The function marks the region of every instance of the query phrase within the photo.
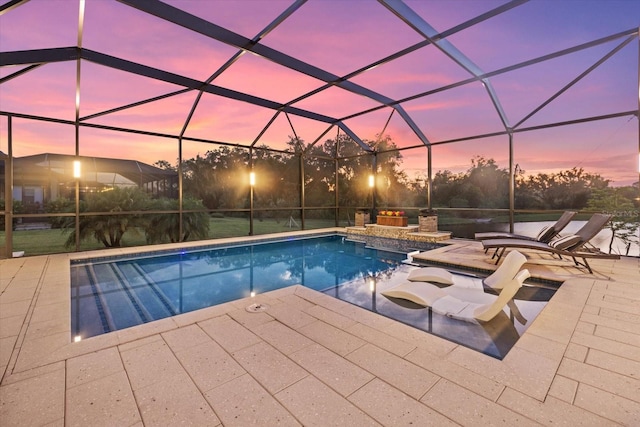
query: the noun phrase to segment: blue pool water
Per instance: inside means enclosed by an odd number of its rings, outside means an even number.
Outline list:
[[[227,247],[220,247],[154,255],[150,253],[137,256],[73,261],[71,268],[71,325],[73,335],[86,338],[230,301],[297,284],[319,291],[499,358],[503,357],[530,323],[518,321],[518,317],[509,311],[485,325],[474,325],[437,315],[429,310],[406,301],[390,300],[378,293],[402,281],[413,267],[404,263],[406,254],[370,248],[361,243],[350,241],[339,235],[331,235]],[[550,297],[537,291],[537,296],[517,302],[521,314],[531,321]]]
[[[378,251],[347,240],[341,236],[332,236],[302,239],[168,254],[160,256],[128,258],[103,262],[80,263],[71,266],[72,318],[72,332],[83,337],[92,336],[250,296],[251,292],[258,294],[296,284],[300,284],[319,291],[337,286],[360,276],[394,269],[406,258],[405,254]]]

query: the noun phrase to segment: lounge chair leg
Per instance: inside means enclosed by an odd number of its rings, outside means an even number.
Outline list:
[[[584,267],[588,270],[590,274],[593,274],[593,272],[585,257],[582,257],[583,262],[579,262],[573,255],[572,259],[573,258],[574,263],[576,266],[577,267],[583,266]]]
[[[506,249],[506,247],[501,249],[503,250],[498,254],[499,249],[500,248],[496,249],[496,253],[493,256],[498,255],[498,256],[495,263],[496,266],[498,264]]]

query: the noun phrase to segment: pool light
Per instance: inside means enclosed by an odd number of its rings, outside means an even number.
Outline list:
[[[81,335],[78,335],[74,336],[74,342],[80,342],[82,338]]]

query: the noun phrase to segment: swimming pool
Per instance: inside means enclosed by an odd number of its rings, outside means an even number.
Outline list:
[[[513,313],[504,313],[486,325],[473,325],[435,314],[429,310],[405,301],[390,300],[379,294],[383,290],[403,281],[413,266],[403,263],[407,254],[371,248],[340,235],[325,236],[252,243],[247,245],[194,249],[157,254],[151,253],[136,256],[72,261],[71,269],[71,328],[73,336],[90,337],[289,286],[299,284],[408,324],[499,358],[503,357],[526,328]],[[520,312],[526,312],[529,319],[542,309],[546,301],[532,301],[518,301]],[[468,276],[463,280],[482,280]]]

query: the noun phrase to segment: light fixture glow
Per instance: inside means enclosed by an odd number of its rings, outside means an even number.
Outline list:
[[[80,335],[76,335],[75,337],[74,335],[74,342],[80,342],[82,338],[81,337]]]
[[[255,297],[256,294],[255,291],[251,291],[250,294],[251,297]]]
[[[375,180],[374,175],[369,175],[369,181],[368,179],[369,187],[373,188],[375,183]]]
[[[375,286],[376,284],[375,279],[371,278],[369,281],[369,287],[371,292],[375,292]]]
[[[255,172],[250,172],[249,177],[249,182],[251,186],[254,186],[256,181]]]
[[[74,162],[73,160],[73,177],[76,178],[80,178],[81,176],[81,163],[79,160],[75,160]]]

